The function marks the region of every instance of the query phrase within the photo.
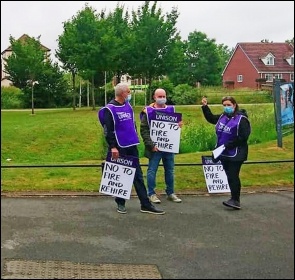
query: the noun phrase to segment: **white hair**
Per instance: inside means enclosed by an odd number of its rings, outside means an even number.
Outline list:
[[[121,83],[123,82],[119,83],[115,86],[115,96],[120,96],[123,92],[128,91],[129,87],[130,86],[126,83]]]

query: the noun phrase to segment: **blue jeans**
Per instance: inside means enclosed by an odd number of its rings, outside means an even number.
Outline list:
[[[149,161],[147,172],[147,179],[148,195],[150,196],[154,194],[155,194],[156,182],[156,175],[161,159],[164,167],[164,173],[166,188],[165,190],[167,195],[174,193],[174,158],[175,154],[174,153],[164,152],[159,151],[157,152],[153,152],[151,157]]]

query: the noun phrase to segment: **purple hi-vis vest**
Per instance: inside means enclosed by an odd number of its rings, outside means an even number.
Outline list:
[[[152,118],[153,114],[153,113],[155,110],[160,111],[166,113],[175,113],[175,107],[173,106],[167,106],[164,108],[156,108],[151,106],[147,106],[146,109],[147,120],[150,125],[151,116]]]
[[[112,104],[108,104],[104,107],[99,110],[98,115],[101,125],[104,126],[104,110],[109,110],[113,118],[114,124],[114,131],[117,142],[120,147],[125,148],[130,146],[139,145],[139,138],[136,131],[134,119],[134,113],[132,108],[128,101],[122,105],[118,106]]]
[[[234,140],[238,136],[238,132],[239,126],[241,120],[244,115],[242,115],[238,114],[233,117],[228,118],[225,114],[222,114],[219,119],[215,127],[217,138],[217,143],[216,147],[223,145],[221,144],[225,144],[229,141]],[[222,153],[221,155],[227,157],[235,157],[237,154],[238,148],[236,147],[232,149],[225,149]]]

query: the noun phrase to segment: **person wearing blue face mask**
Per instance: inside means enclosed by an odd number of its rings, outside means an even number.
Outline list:
[[[117,159],[121,156],[130,156],[139,158],[139,154],[137,146],[140,143],[136,128],[133,109],[129,102],[131,99],[131,93],[128,84],[124,83],[120,83],[115,86],[115,98],[110,101],[106,106],[101,108],[98,112],[98,118],[103,128],[106,141],[108,145],[108,152],[110,152],[113,159]],[[136,192],[141,204],[141,209],[139,210],[143,213],[160,214],[165,214],[164,210],[157,209],[150,201],[147,194],[147,190],[144,182],[142,170],[140,165],[138,162],[133,182]],[[117,196],[114,201],[117,203],[117,212],[121,214],[126,214],[125,199]]]
[[[222,99],[223,113],[219,114],[213,114],[210,109],[206,97],[202,97],[202,110],[205,118],[210,124],[215,124],[215,128],[217,139],[216,148],[224,144],[225,148],[219,158],[227,177],[231,193],[231,198],[223,203],[226,206],[235,209],[241,209],[240,198],[241,186],[240,173],[241,167],[244,161],[246,161],[248,157],[248,141],[251,131],[251,126],[247,114],[245,110],[240,110],[236,101],[233,97],[227,96]]]
[[[166,93],[165,89],[157,88],[153,94],[154,102],[144,108],[140,114],[140,118],[141,122],[140,127],[140,133],[144,142],[145,146],[145,150],[144,154],[149,160],[147,172],[147,179],[148,195],[151,202],[156,203],[161,203],[161,201],[157,195],[155,191],[156,185],[156,175],[159,165],[160,161],[162,160],[164,168],[164,175],[166,187],[165,189],[167,196],[167,200],[178,203],[183,202],[174,192],[174,160],[175,154],[170,152],[160,151],[157,147],[152,140],[150,136],[150,121],[152,114],[156,111],[160,111],[168,113],[175,113],[175,107],[171,105],[166,105],[167,100]],[[181,120],[178,124],[181,128],[183,124]]]

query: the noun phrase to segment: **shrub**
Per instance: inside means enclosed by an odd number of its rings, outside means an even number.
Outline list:
[[[20,89],[13,86],[8,86],[10,87],[1,87],[1,109],[19,109],[24,108],[24,103],[23,99],[24,95],[22,91]]]
[[[186,84],[181,84],[177,86],[176,86],[174,90],[174,95],[173,93],[172,99],[173,103],[177,105],[192,105],[196,103],[196,101],[198,94],[198,90]]]

